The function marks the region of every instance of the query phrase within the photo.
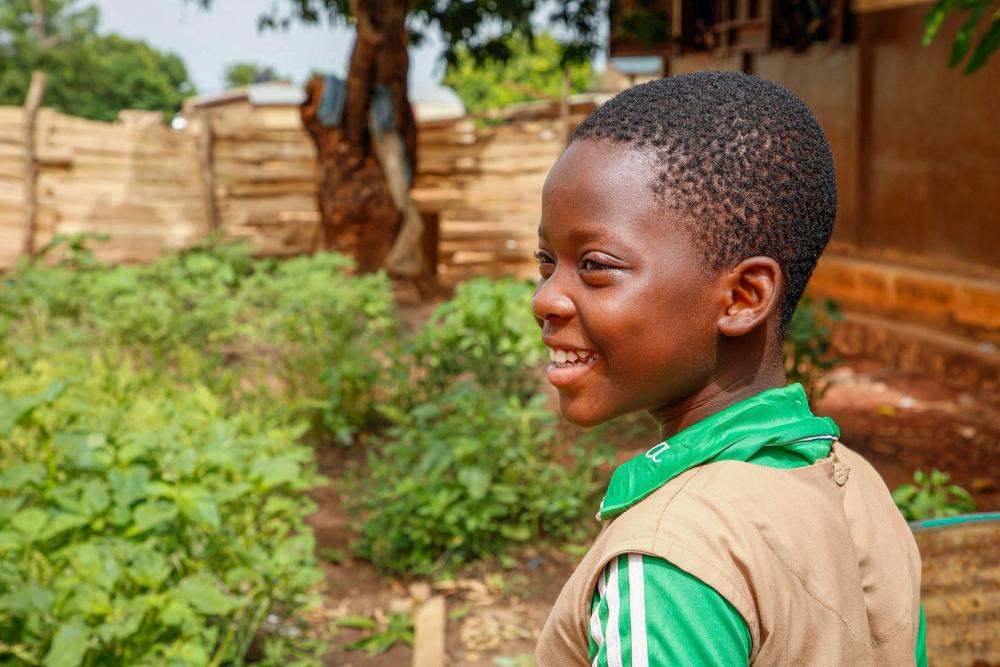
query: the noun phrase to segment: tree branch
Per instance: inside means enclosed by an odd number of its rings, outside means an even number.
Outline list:
[[[47,35],[45,27],[45,12],[42,0],[31,0],[31,5],[33,16],[32,22],[37,44],[40,50],[47,50],[60,43],[61,37],[57,35]]]
[[[357,22],[356,39],[352,53],[346,83],[346,97],[343,118],[344,136],[352,145],[361,146],[367,132],[367,113],[374,85],[374,66],[376,52],[384,37],[372,20],[372,14],[377,11],[372,0],[351,0],[351,11]]]

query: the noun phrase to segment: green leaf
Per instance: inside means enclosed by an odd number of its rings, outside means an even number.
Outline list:
[[[994,16],[993,20],[989,28],[978,44],[964,71],[966,74],[970,74],[981,68],[985,63],[988,57],[1000,47],[1000,12],[997,12]]]
[[[11,523],[12,527],[22,534],[31,539],[34,539],[40,536],[44,530],[48,521],[48,516],[46,512],[39,508],[32,507],[21,511],[12,518]]]
[[[0,609],[22,616],[27,616],[49,612],[54,602],[54,593],[34,583],[26,583],[18,586],[15,590],[0,597]]]
[[[173,521],[177,517],[178,511],[176,505],[162,501],[148,501],[137,506],[133,513],[133,524],[126,534],[132,536],[145,532],[165,522]]]
[[[74,587],[72,596],[68,604],[68,609],[76,611],[85,616],[106,616],[111,610],[110,597],[107,592],[92,584],[83,583]]]
[[[289,456],[258,460],[254,465],[254,471],[258,475],[264,490],[298,479],[301,473],[301,466],[296,458]]]
[[[43,661],[43,667],[78,667],[83,661],[87,652],[90,636],[89,627],[78,622],[71,622],[62,626],[57,632]]]
[[[187,604],[181,600],[175,599],[171,599],[164,607],[160,613],[159,619],[166,625],[172,627],[190,627],[196,624],[198,620],[194,610]]]
[[[61,455],[66,466],[80,470],[99,470],[109,467],[113,461],[113,453],[107,445],[107,440],[105,435],[98,433],[85,433],[64,432],[55,434],[53,441]]]
[[[947,0],[938,0],[935,5],[928,14],[924,17],[924,25],[923,44],[925,47],[930,45],[943,22],[950,4]]]
[[[363,630],[373,630],[377,628],[377,624],[373,619],[362,616],[346,616],[336,620],[335,625],[340,627]]]
[[[468,466],[460,469],[457,476],[459,482],[465,486],[470,498],[474,500],[479,500],[485,497],[490,485],[490,473],[482,467],[474,466]]]
[[[964,58],[970,47],[973,33],[979,22],[987,6],[985,2],[973,8],[967,21],[964,23],[955,36],[950,57],[949,66],[954,67]]]
[[[12,399],[5,397],[0,397],[0,436],[7,436],[16,425],[36,408],[53,400],[65,389],[66,383],[62,381],[55,381],[41,394],[20,398]]]
[[[0,498],[0,524],[7,522],[20,508],[27,499],[23,496],[16,496],[18,497]]]
[[[191,485],[183,488],[177,497],[177,504],[182,514],[189,519],[197,523],[203,524],[216,529],[220,526],[219,508],[207,490],[198,486]]]
[[[532,536],[532,530],[530,526],[521,524],[523,525],[506,525],[500,526],[500,531],[503,536],[511,540],[521,542],[529,540]]]
[[[107,590],[111,590],[120,574],[120,565],[107,548],[102,548],[91,542],[88,542],[67,547],[65,552],[73,569],[85,581],[93,583]]]
[[[48,523],[40,535],[41,539],[46,540],[50,539],[64,532],[86,525],[90,520],[88,517],[73,513],[66,512],[62,512],[55,515]]]
[[[135,583],[146,588],[157,589],[166,579],[170,573],[170,568],[165,557],[161,554],[150,549],[141,549],[136,552],[126,567],[126,573]]]
[[[144,497],[150,478],[149,468],[142,465],[136,465],[123,469],[114,469],[109,473],[108,478],[113,496],[116,503],[123,506],[128,506]]]
[[[110,498],[103,482],[95,479],[88,481],[84,487],[81,499],[87,512],[92,516],[102,513],[110,505]]]
[[[175,591],[177,598],[185,602],[199,613],[210,615],[225,615],[240,605],[237,600],[220,592],[212,582],[203,578],[195,576],[187,578],[180,582]]]
[[[12,465],[6,469],[0,477],[0,489],[14,491],[20,490],[30,483],[38,483],[42,481],[46,478],[47,472],[44,465],[38,462],[20,462]]]

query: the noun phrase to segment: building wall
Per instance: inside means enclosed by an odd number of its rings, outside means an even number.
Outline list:
[[[962,21],[957,16],[944,25],[936,41],[927,49],[920,44],[926,5],[860,15],[859,40],[863,68],[871,73],[869,103],[861,109],[868,130],[867,150],[869,186],[861,205],[868,215],[859,235],[862,247],[916,254],[945,263],[946,267],[963,272],[970,263],[1000,270],[1000,136],[995,119],[1000,103],[1000,54],[995,55],[982,70],[968,76],[947,66],[952,38]]]
[[[775,51],[752,56],[751,70],[759,76],[780,83],[801,97],[811,108],[824,130],[834,158],[838,189],[838,215],[834,235],[835,239],[846,244],[858,244],[861,240],[858,205],[858,166],[860,143],[857,131],[858,115],[858,50],[855,45],[829,47],[822,45],[800,54],[784,51]]]
[[[947,21],[930,47],[922,47],[923,20],[928,4],[858,14],[858,43],[843,45],[816,44],[800,55],[785,49],[746,56],[741,68],[788,87],[810,105],[827,134],[837,169],[840,207],[833,247],[844,252],[980,277],[1000,271],[1000,135],[995,129],[994,115],[1000,106],[1000,54],[993,57],[982,70],[968,76],[947,66],[953,36],[961,23],[961,16]],[[676,56],[669,65],[672,74],[708,69],[737,69],[738,56],[715,57],[709,53]]]

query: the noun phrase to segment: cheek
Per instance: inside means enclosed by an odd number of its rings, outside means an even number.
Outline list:
[[[714,309],[709,306],[707,290],[698,286],[667,290],[650,289],[630,299],[629,303],[643,303],[642,309],[624,309],[619,320],[620,325],[614,336],[609,337],[607,352],[610,364],[609,370],[624,389],[642,392],[652,387],[663,388],[667,385],[689,385],[714,367],[714,352],[717,335]]]

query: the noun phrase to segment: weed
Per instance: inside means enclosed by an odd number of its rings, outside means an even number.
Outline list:
[[[968,491],[958,485],[948,484],[950,477],[947,473],[934,469],[928,474],[921,470],[916,470],[913,477],[914,483],[901,485],[893,491],[892,497],[906,520],[919,520],[953,516],[974,511],[975,503]]]

